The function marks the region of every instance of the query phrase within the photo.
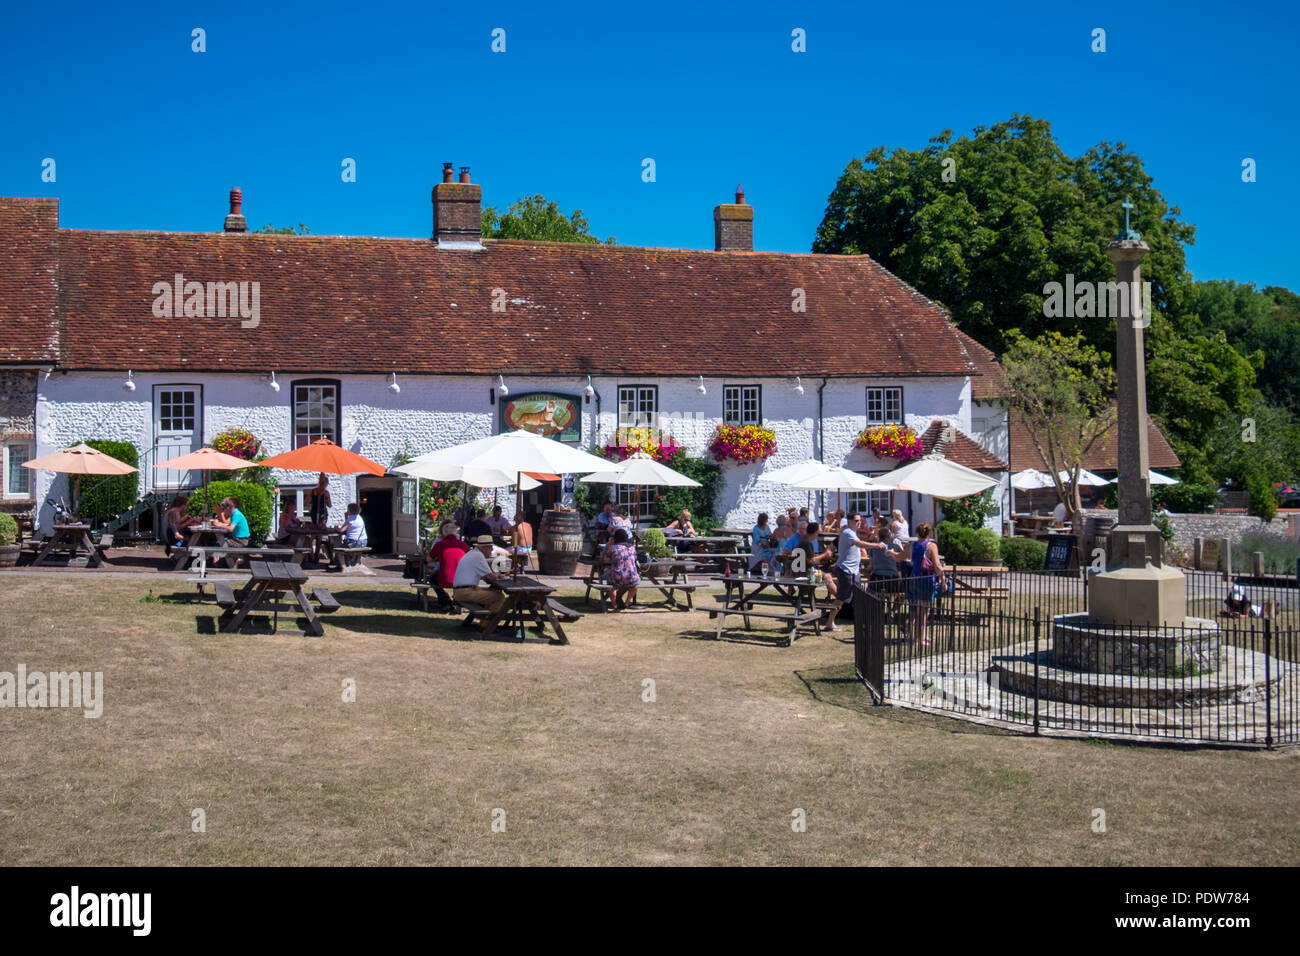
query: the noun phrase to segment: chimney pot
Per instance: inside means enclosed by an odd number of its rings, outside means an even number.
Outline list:
[[[738,184],[736,188],[735,197],[735,204],[745,204],[745,194],[743,185]]]
[[[449,183],[454,181],[454,174],[453,163],[449,162],[443,162],[443,182]]]
[[[462,166],[460,169],[459,183],[468,184],[471,182],[470,175],[470,166]]]
[[[734,204],[720,204],[714,208],[715,238],[715,252],[753,252],[753,226],[754,208],[746,204],[743,185],[737,184]]]
[[[435,185],[432,191],[433,219],[433,238],[440,246],[448,245],[452,248],[481,248],[481,187],[470,183],[469,166],[461,167],[459,182],[453,181],[454,171],[451,163],[444,163],[443,181]]]
[[[236,186],[231,189],[229,195],[230,211],[225,220],[224,229],[226,233],[240,233],[247,232],[247,222],[241,211],[242,207],[242,190]]]

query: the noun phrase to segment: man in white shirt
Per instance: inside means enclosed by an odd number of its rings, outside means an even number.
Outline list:
[[[1067,509],[1064,502],[1059,502],[1053,512],[1053,524],[1058,526],[1064,524],[1067,514]]]
[[[491,535],[480,535],[471,542],[475,547],[463,556],[457,566],[453,584],[453,597],[458,602],[469,602],[480,605],[495,613],[505,602],[505,593],[480,582],[491,582],[507,576],[492,572],[488,559],[493,550],[494,543]]]
[[[836,585],[835,594],[825,625],[828,630],[835,631],[840,630],[835,623],[840,607],[853,601],[854,587],[859,581],[862,555],[870,548],[884,546],[874,543],[861,542],[858,532],[862,529],[862,517],[856,512],[851,512],[845,517],[846,525],[839,537],[838,546],[838,558],[835,568]]]

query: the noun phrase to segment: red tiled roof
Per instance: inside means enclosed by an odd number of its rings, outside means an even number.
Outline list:
[[[774,355],[798,355],[791,373],[835,375],[968,375],[971,369],[954,327],[939,308],[866,256],[714,252],[538,242],[488,241],[482,251],[438,249],[429,239],[112,232],[65,230],[60,233],[60,315],[63,325],[62,366],[73,369],[197,370],[463,373],[682,374],[684,354],[691,374],[751,375]],[[153,284],[172,281],[177,272],[196,282],[260,282],[260,325],[244,330],[238,318],[155,318]],[[794,289],[804,289],[806,313],[791,311]],[[495,289],[504,290],[506,313],[492,311]]]
[[[948,423],[936,418],[921,436],[922,453],[928,455],[938,448],[947,460],[975,470],[992,471],[1004,471],[1007,467],[1006,463],[955,427],[950,431],[953,436],[948,442],[942,442],[941,438]]]
[[[47,363],[57,358],[59,336],[56,313],[58,261],[58,199],[24,199],[0,197],[0,363]]]
[[[1005,377],[995,354],[959,329],[957,335],[965,347],[976,373],[971,378],[972,399],[976,401],[994,402],[1004,397]]]
[[[1034,446],[1028,430],[1019,414],[1013,410],[1010,414],[1009,436],[1011,453],[1011,468],[1017,472],[1027,468],[1043,469],[1043,463]],[[1082,460],[1083,467],[1096,472],[1117,470],[1117,458],[1118,428],[1114,425]],[[1148,418],[1148,448],[1150,467],[1156,470],[1178,468],[1180,461],[1156,423]]]

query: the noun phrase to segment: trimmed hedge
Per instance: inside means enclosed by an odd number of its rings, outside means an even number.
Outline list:
[[[138,499],[139,479],[138,472],[120,476],[106,476],[86,475],[80,476],[80,498],[75,504],[69,500],[69,506],[74,507],[79,518],[93,525],[102,524],[133,506]],[[133,467],[138,467],[138,450],[133,443],[126,441],[87,439],[85,444]],[[77,476],[67,475],[70,487],[76,487]]]
[[[948,564],[967,564],[971,561],[975,543],[975,530],[952,521],[940,521],[935,528],[935,540],[940,553]]]
[[[270,530],[273,516],[271,495],[261,485],[250,482],[218,481],[209,484],[206,490],[199,488],[191,493],[188,509],[189,514],[200,514],[207,501],[212,503],[206,507],[213,512],[225,497],[239,498],[242,512],[248,521],[250,530],[250,545],[259,546],[263,544]]]
[[[8,513],[0,512],[0,546],[12,545],[17,541],[18,531],[18,526],[16,520]]]
[[[1002,538],[1000,543],[1002,560],[1008,569],[1018,571],[1035,571],[1042,570],[1046,562],[1047,550],[1046,543],[1028,538],[1010,537],[1012,538]]]

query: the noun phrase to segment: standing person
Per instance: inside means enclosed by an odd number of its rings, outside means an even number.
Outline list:
[[[894,546],[892,535],[887,527],[877,532],[878,546],[870,551],[869,585],[874,589],[892,594],[898,592],[901,580],[900,563],[906,560],[903,552]]]
[[[520,563],[526,563],[527,557],[533,550],[533,531],[531,525],[519,515],[512,531],[511,539],[512,545],[510,551],[515,563],[516,569]],[[523,557],[523,561],[518,560]]]
[[[910,567],[911,575],[908,586],[909,603],[912,607],[911,625],[913,643],[918,646],[928,646],[932,642],[926,635],[927,617],[939,591],[944,585],[946,569],[942,563],[936,543],[930,539],[931,527],[923,522],[918,528],[916,541],[912,543]]]
[[[306,505],[310,524],[314,530],[324,530],[327,526],[329,508],[333,505],[327,486],[328,482],[327,474],[319,473],[317,486],[307,493]],[[319,563],[323,541],[320,536],[313,536],[313,560]]]
[[[899,509],[893,509],[890,516],[891,520],[889,526],[890,533],[893,538],[901,541],[910,538],[909,524]]]
[[[483,534],[473,540],[474,549],[463,555],[457,565],[453,583],[453,596],[456,601],[462,603],[468,602],[480,605],[492,612],[499,611],[507,597],[503,591],[491,587],[490,582],[506,578],[508,575],[493,573],[488,560],[494,546],[491,534]]]
[[[640,577],[636,556],[636,550],[626,529],[616,528],[613,533],[608,556],[608,569],[606,573],[606,581],[615,588],[611,597],[614,610],[620,611],[635,604]]]
[[[827,618],[826,624],[827,630],[836,631],[840,629],[835,623],[839,610],[846,604],[851,604],[854,594],[854,588],[860,576],[861,558],[869,546],[860,540],[858,533],[862,524],[861,516],[856,512],[850,512],[845,518],[846,526],[840,534],[838,542],[838,559],[835,566],[836,594]]]

